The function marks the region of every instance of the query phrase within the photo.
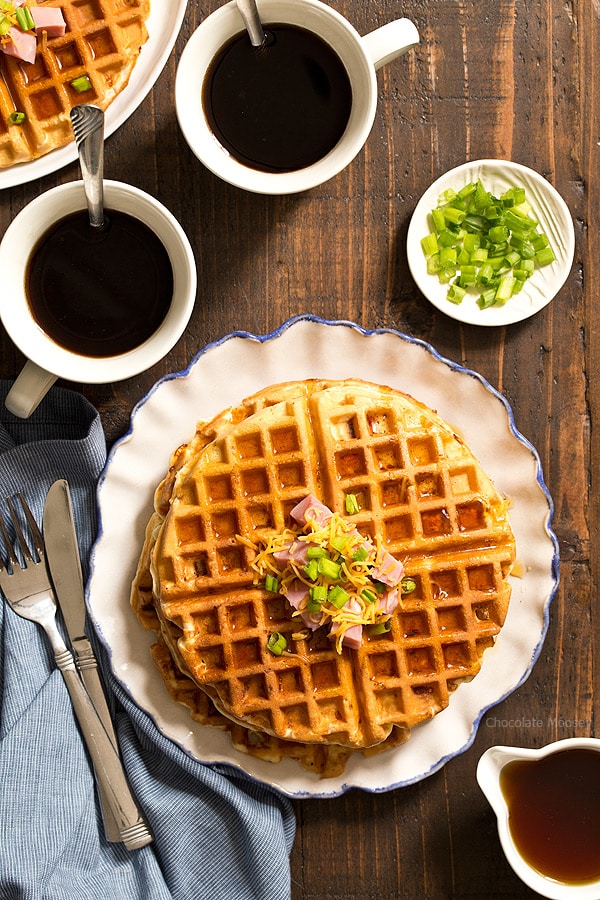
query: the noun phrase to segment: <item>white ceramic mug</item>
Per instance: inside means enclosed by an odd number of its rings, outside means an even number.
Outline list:
[[[259,171],[237,161],[218,141],[208,124],[202,100],[204,78],[214,58],[230,39],[245,29],[236,2],[232,0],[208,16],[194,32],[183,51],[177,70],[175,93],[177,115],[182,132],[191,149],[206,167],[222,179],[238,187],[261,194],[289,194],[310,189],[332,178],[345,168],[361,150],[372,128],[377,102],[376,70],[418,44],[419,37],[415,24],[404,18],[395,20],[362,37],[342,15],[318,0],[256,0],[261,20],[268,29],[268,23],[290,24],[313,32],[332,47],[342,62],[350,79],[352,103],[347,127],[335,147],[316,163],[291,172],[275,173]]]
[[[166,317],[154,333],[140,345],[129,351],[118,355],[98,358],[75,353],[59,345],[47,335],[34,318],[27,301],[25,285],[27,267],[32,250],[45,232],[62,218],[86,206],[82,182],[71,182],[54,188],[35,199],[16,216],[5,233],[0,244],[0,270],[2,274],[2,291],[0,301],[0,318],[10,337],[28,360],[12,386],[5,401],[8,409],[19,417],[26,418],[31,414],[58,377],[80,383],[107,383],[127,379],[149,368],[167,354],[182,334],[188,322],[195,302],[197,279],[196,267],[192,248],[182,228],[172,214],[154,198],[139,189],[123,183],[107,180],[104,184],[104,200],[107,208],[122,211],[142,221],[157,234],[168,252],[173,271],[173,297]]]

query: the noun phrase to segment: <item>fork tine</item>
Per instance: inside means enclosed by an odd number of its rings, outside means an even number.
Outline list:
[[[35,549],[38,555],[38,559],[42,561],[44,554],[44,545],[43,538],[37,523],[22,493],[20,491],[17,495],[26,518],[33,540]]]
[[[8,561],[12,567],[19,564],[12,545],[5,522],[0,514],[0,528],[3,537],[6,550],[6,556]],[[4,567],[0,558],[0,566]]]
[[[17,516],[12,502],[10,498],[6,498],[6,500],[15,531],[16,538],[23,556],[26,561],[34,562],[34,561],[31,551],[23,533],[19,520]],[[11,563],[13,562],[11,558]]]

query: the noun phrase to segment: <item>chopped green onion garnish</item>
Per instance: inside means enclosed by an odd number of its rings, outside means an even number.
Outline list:
[[[356,548],[353,554],[353,561],[360,562],[366,561],[369,556],[369,552],[367,548],[363,546]]]
[[[17,124],[15,125],[21,124],[25,121],[26,117],[26,113],[19,111],[13,111],[9,116],[9,120],[10,124]]]
[[[319,574],[318,563],[316,559],[312,559],[304,568],[304,571],[307,577],[312,581],[316,581]]]
[[[342,552],[348,543],[349,539],[349,535],[336,535],[330,539],[330,544],[334,549],[340,553]]]
[[[383,622],[378,622],[367,627],[368,634],[375,635],[385,633],[390,631],[391,627],[391,622],[388,620]]]
[[[401,579],[401,593],[405,594],[409,594],[415,591],[417,586],[415,580],[409,577]]]
[[[274,632],[269,637],[267,643],[267,648],[275,655],[281,655],[287,647],[287,640],[280,632]]]
[[[336,581],[340,578],[341,570],[341,565],[333,560],[325,558],[321,558],[316,561],[318,570],[318,574],[322,575],[329,580]]]
[[[481,309],[503,305],[521,289],[536,267],[551,264],[556,258],[546,235],[540,231],[538,221],[534,218],[523,187],[511,187],[497,198],[478,180],[466,185],[458,191],[447,189],[440,195],[437,208],[431,211],[432,231],[421,240],[428,274],[435,275],[441,284],[448,285],[447,299],[454,304],[461,303],[468,291],[474,294]]]
[[[361,597],[368,603],[374,603],[377,599],[377,593],[365,587],[361,593]]]
[[[85,92],[90,90],[92,86],[90,79],[87,75],[83,75],[71,81],[71,85],[76,92],[81,93]]]
[[[307,547],[307,559],[316,559],[324,557],[329,557],[328,551],[323,547]]]
[[[355,494],[347,494],[345,498],[345,510],[348,515],[352,515],[358,513],[360,509],[357,498]]]
[[[324,585],[316,585],[310,588],[307,604],[307,611],[310,613],[315,613],[319,612],[321,608],[321,604],[327,600],[327,587]]]
[[[20,7],[15,9],[15,14],[19,28],[23,31],[28,31],[35,28],[35,23],[32,15],[30,11],[27,7]]]
[[[330,589],[327,599],[327,601],[337,608],[341,609],[346,603],[350,599],[350,595],[341,587],[338,585]]]
[[[265,577],[265,589],[270,592],[277,593],[279,592],[279,579],[275,576],[271,574],[267,574]]]

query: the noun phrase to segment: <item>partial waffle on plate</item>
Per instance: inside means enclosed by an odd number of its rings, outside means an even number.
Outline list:
[[[506,505],[465,444],[437,414],[409,396],[385,387],[349,380],[341,382],[308,381],[276,386],[223,413],[174,457],[174,469],[157,492],[157,506],[146,550],[151,555],[146,624],[162,633],[176,666],[209,696],[217,710],[232,722],[286,741],[361,749],[380,745],[443,710],[457,685],[478,673],[483,651],[492,644],[505,619],[510,593],[507,577],[516,553]],[[404,572],[396,603],[382,627],[360,626],[361,639],[350,646],[333,639],[331,624],[306,628],[307,618],[293,605],[289,579],[276,589],[257,576],[256,562],[266,544],[297,525],[292,513],[311,496],[366,545],[400,562]],[[277,656],[270,647],[273,633],[282,638]],[[138,614],[144,622],[144,604],[138,603]]]
[[[150,0],[39,0],[35,6],[61,7],[66,24],[65,35],[53,38],[38,37],[35,61],[28,63],[0,52],[0,168],[35,159],[70,142],[73,138],[70,117],[71,108],[81,103],[92,104],[106,109],[127,84],[142,47],[148,38],[146,24],[150,11]],[[12,113],[23,113],[25,117],[17,124],[10,123]],[[78,92],[74,84],[82,86],[81,79],[89,79],[89,89]]]

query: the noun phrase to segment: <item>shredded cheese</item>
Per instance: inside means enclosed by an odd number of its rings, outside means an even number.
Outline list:
[[[391,593],[400,590],[400,578],[390,584],[388,579],[398,568],[398,562],[388,554],[379,536],[374,541],[360,533],[353,524],[334,512],[323,524],[309,517],[305,524],[260,536],[255,542],[238,534],[238,540],[256,553],[251,564],[254,573],[253,584],[263,586],[268,575],[277,575],[279,593],[288,599],[293,608],[292,617],[301,619],[303,624],[293,636],[306,636],[318,627],[327,626],[338,652],[342,652],[344,640],[350,629],[367,627],[388,622],[392,615],[388,608]],[[336,593],[344,600],[340,607],[329,599]],[[333,578],[324,572],[339,570],[339,577]],[[328,562],[320,568],[318,558],[325,558]],[[375,578],[373,571],[386,580],[385,584]],[[306,562],[309,548],[314,555]],[[292,592],[296,595],[291,603]]]

